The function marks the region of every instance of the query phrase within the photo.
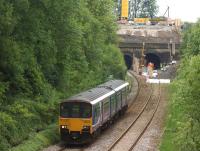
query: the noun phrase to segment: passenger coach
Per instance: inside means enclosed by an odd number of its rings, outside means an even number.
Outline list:
[[[128,107],[127,96],[128,87],[128,83],[122,80],[112,80],[105,83],[94,88],[76,95],[60,103],[60,113],[59,122],[61,139],[67,143],[72,144],[80,144],[89,142],[89,141],[100,133],[100,130],[108,125],[121,114],[123,114]]]

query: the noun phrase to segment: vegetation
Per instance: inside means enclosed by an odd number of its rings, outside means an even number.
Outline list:
[[[12,148],[10,151],[33,151],[42,150],[42,149],[50,144],[52,144],[56,142],[58,142],[59,138],[60,138],[59,136],[58,129],[56,125],[50,125],[52,126],[48,127],[44,130],[40,132],[30,136],[28,140],[25,141],[21,144],[17,146]]]
[[[180,66],[177,77],[175,81],[171,87],[171,101],[169,115],[167,123],[167,127],[165,132],[163,141],[161,145],[160,149],[164,151],[169,150],[169,151],[173,150],[188,151],[198,151],[200,147],[200,114],[199,116],[200,110],[200,87],[199,83],[200,79],[200,20],[196,24],[187,26],[187,30],[184,33],[183,41],[183,45],[181,51],[183,57]]]
[[[156,3],[158,1],[156,0],[132,0],[130,4],[131,4],[130,7],[131,7],[130,10],[132,13],[130,14],[131,16],[131,18],[142,18],[147,17],[151,18],[155,17],[158,11],[158,7]]]
[[[113,4],[112,0],[65,0],[67,1],[59,0],[54,1],[48,0],[0,0],[0,95],[0,151],[7,150],[24,142],[27,146],[28,144],[23,141],[36,135],[36,138],[31,143],[37,142],[37,138],[41,138],[42,146],[53,141],[42,141],[49,137],[45,132],[37,135],[35,133],[40,131],[46,129],[48,125],[57,121],[58,113],[58,102],[63,99],[73,94],[96,85],[105,81],[111,74],[115,78],[124,78],[125,71],[125,67],[122,56],[116,45],[117,43],[115,19],[113,13]],[[35,146],[36,150],[41,147]]]

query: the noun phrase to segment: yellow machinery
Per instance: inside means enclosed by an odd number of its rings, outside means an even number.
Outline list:
[[[134,22],[140,24],[145,24],[151,19],[147,18],[134,18]]]
[[[129,10],[128,0],[122,0],[121,7],[121,18],[128,18],[128,8]]]

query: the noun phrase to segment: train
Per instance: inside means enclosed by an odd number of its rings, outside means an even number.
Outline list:
[[[116,120],[119,116],[124,114],[128,107],[127,97],[129,89],[129,83],[123,80],[111,80],[107,82],[96,87],[80,93],[71,97],[67,100],[63,100],[60,104],[59,127],[61,140],[67,144],[82,144],[89,143],[101,133],[102,129],[106,128]]]

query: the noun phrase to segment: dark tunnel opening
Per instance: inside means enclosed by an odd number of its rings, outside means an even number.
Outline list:
[[[148,53],[148,55],[147,53],[145,57],[146,63],[146,67],[150,61],[152,63],[154,64],[154,69],[159,69],[160,68],[160,64],[161,60],[160,59],[158,55],[157,57],[157,55],[152,53]]]
[[[127,67],[128,70],[130,70],[132,66],[133,60],[132,56],[128,54],[125,54],[124,57],[125,63]]]

